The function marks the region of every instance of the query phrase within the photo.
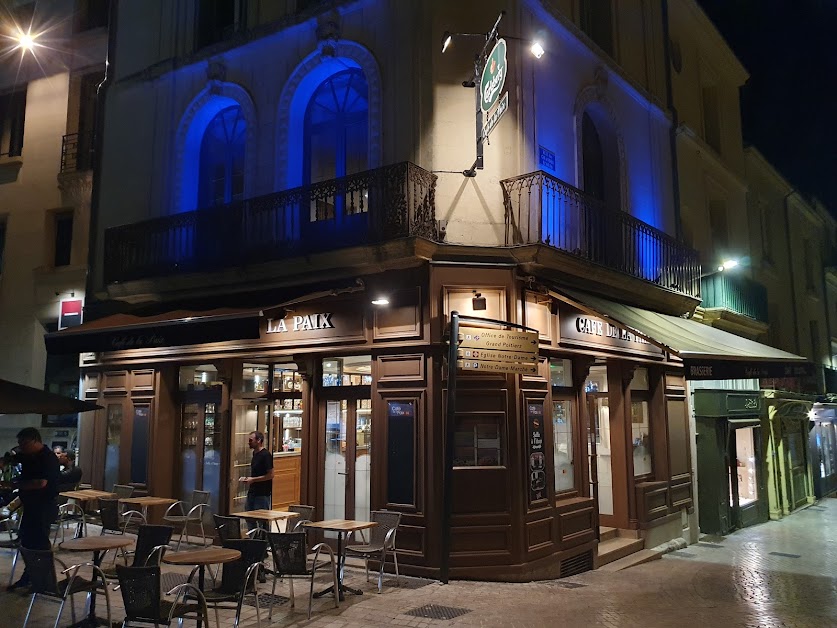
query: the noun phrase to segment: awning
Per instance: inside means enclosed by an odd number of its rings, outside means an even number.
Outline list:
[[[801,377],[815,375],[814,365],[805,358],[732,334],[690,319],[667,315],[612,301],[586,293],[560,288],[556,295],[572,305],[593,315],[608,319],[615,325],[633,332],[682,359],[686,368],[686,379],[737,379]]]
[[[59,354],[71,354],[178,346],[238,340],[258,339],[260,335],[260,320],[263,315],[263,310],[239,310],[227,308],[200,312],[179,310],[151,316],[139,316],[127,314],[116,314],[61,331],[46,334],[45,340],[48,353]]]
[[[53,415],[70,414],[98,409],[102,407],[92,403],[78,400],[20,384],[0,379],[0,414],[42,414]]]

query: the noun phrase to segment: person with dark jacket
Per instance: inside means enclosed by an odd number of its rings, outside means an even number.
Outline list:
[[[24,512],[19,529],[20,546],[30,549],[43,550],[51,549],[49,532],[51,523],[57,518],[58,510],[56,499],[58,493],[59,473],[59,464],[58,459],[52,450],[43,444],[39,431],[31,426],[21,430],[17,435],[20,452],[18,456],[21,467],[21,472],[12,485],[18,489]],[[29,584],[29,575],[25,569],[22,577],[8,588],[13,589]]]
[[[59,482],[58,493],[76,489],[82,480],[82,470],[75,463],[75,453],[71,451],[57,454],[58,461],[61,468],[59,478]]]

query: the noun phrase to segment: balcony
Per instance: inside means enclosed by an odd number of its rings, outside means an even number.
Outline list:
[[[702,307],[706,309],[724,309],[737,314],[745,316],[760,322],[768,323],[767,289],[759,283],[748,278],[725,272],[717,272],[703,278],[701,284]]]
[[[538,171],[502,181],[505,207],[506,245],[544,244],[576,257],[649,282],[678,293],[698,298],[700,294],[700,266],[698,253],[665,233],[624,212],[609,210],[603,202],[542,171]]]
[[[65,173],[82,172],[92,170],[93,166],[93,162],[94,146],[92,133],[75,133],[62,136],[62,143],[61,164],[60,173]]]
[[[172,215],[107,229],[105,233],[105,280],[107,284],[178,274],[213,271],[251,264],[256,264],[346,248],[374,244],[398,238],[415,237],[436,240],[435,199],[436,176],[409,162],[403,162],[373,170],[225,205]]]

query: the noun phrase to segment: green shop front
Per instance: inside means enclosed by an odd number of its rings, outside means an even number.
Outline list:
[[[764,401],[759,391],[716,390],[709,389],[693,391],[693,404],[696,427],[699,526],[703,533],[726,534],[733,530],[768,520],[767,475],[766,458],[768,430],[764,424]]]

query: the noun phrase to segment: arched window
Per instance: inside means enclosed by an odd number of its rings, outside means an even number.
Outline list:
[[[207,207],[225,204],[244,199],[244,171],[246,132],[246,124],[240,105],[234,105],[219,111],[209,123],[203,135],[200,152],[198,199],[198,207]]]
[[[583,186],[585,192],[601,201],[605,201],[605,171],[604,154],[600,137],[593,121],[589,114],[585,112],[582,119],[582,148],[583,170]]]
[[[353,68],[332,75],[320,84],[311,96],[305,115],[303,183],[308,184],[336,178],[368,169],[368,133],[369,117],[367,80],[361,70]]]

